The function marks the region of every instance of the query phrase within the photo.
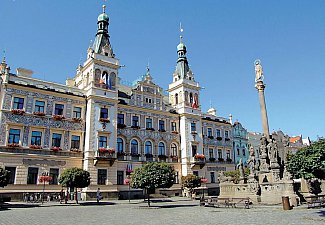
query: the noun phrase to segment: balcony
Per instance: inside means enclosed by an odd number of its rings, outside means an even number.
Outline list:
[[[165,155],[158,155],[158,158],[159,162],[166,162],[168,157]]]
[[[205,156],[200,154],[198,154],[193,157],[191,157],[190,163],[191,161],[191,166],[192,168],[196,166],[200,167],[201,170],[204,166],[205,166],[206,162]]]
[[[95,153],[94,165],[96,166],[99,161],[105,161],[103,162],[107,161],[110,165],[111,166],[112,166],[117,158],[115,151],[113,152],[108,150],[106,151],[102,149],[100,149],[95,152]]]

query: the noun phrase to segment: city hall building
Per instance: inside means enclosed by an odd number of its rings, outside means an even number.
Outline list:
[[[43,184],[39,182],[39,177],[46,172],[53,178],[46,187],[46,192],[58,192],[62,189],[57,179],[66,168],[77,167],[87,170],[91,175],[91,183],[89,187],[82,190],[83,199],[94,198],[98,187],[105,197],[123,196],[128,190],[128,186],[124,184],[124,180],[135,168],[140,167],[145,163],[154,161],[170,163],[176,170],[176,181],[172,188],[159,191],[169,195],[181,195],[181,176],[194,174],[207,179],[206,186],[210,194],[218,194],[218,171],[234,170],[233,157],[233,144],[231,119],[217,117],[216,110],[212,108],[206,113],[202,112],[200,102],[200,86],[189,67],[186,55],[187,49],[181,38],[177,48],[177,63],[175,72],[171,76],[167,95],[162,88],[155,84],[148,68],[145,74],[132,85],[122,85],[118,72],[121,65],[113,52],[108,31],[109,18],[104,9],[98,18],[96,39],[88,49],[86,61],[78,67],[75,77],[67,80],[65,85],[33,78],[30,70],[18,68],[16,74],[12,73],[4,57],[0,67],[0,165],[11,172],[10,184],[0,191],[19,199],[24,192],[41,192]],[[141,195],[142,190],[132,190],[133,195]]]

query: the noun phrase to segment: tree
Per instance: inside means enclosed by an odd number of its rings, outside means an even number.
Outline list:
[[[224,176],[228,177],[232,177],[233,178],[233,182],[237,184],[237,182],[238,184],[241,178],[240,177],[240,172],[238,168],[237,170],[229,171],[227,171],[223,172]],[[250,169],[249,168],[245,168],[244,171],[245,178],[246,177],[248,177],[250,173]]]
[[[8,183],[10,178],[10,172],[1,167],[0,168],[0,187],[4,187],[7,186]]]
[[[182,186],[183,190],[185,188],[189,189],[189,190],[191,194],[193,193],[193,189],[197,187],[200,187],[201,185],[201,178],[195,175],[191,174],[190,174],[186,176],[182,176],[181,180],[182,182]]]
[[[142,167],[135,169],[135,170],[131,175],[131,184],[132,188],[139,188],[147,190],[148,196],[148,205],[150,208],[150,193],[154,192],[156,188],[169,188],[174,184],[175,178],[175,172],[173,167],[165,163],[152,162],[146,164]]]
[[[292,174],[294,178],[302,178],[306,179],[309,187],[309,191],[314,194],[317,194],[321,192],[320,186],[320,182],[315,179],[325,179],[325,140],[320,140],[316,142],[299,150],[294,154],[289,154],[287,164],[287,170]]]
[[[75,168],[70,168],[63,171],[63,172],[59,178],[59,182],[62,186],[69,187],[72,189],[75,189],[75,195],[76,203],[78,203],[77,194],[77,188],[84,188],[89,186],[90,182],[90,173],[80,168],[74,167]]]

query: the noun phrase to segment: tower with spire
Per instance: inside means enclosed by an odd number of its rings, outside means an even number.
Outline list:
[[[109,18],[106,12],[106,7],[104,4],[102,13],[98,16],[97,25],[97,32],[94,41],[87,51],[87,59],[83,64],[78,66],[76,75],[74,79],[75,86],[83,90],[87,97],[86,116],[85,146],[84,155],[84,168],[90,172],[92,177],[97,177],[97,167],[112,167],[117,166],[114,163],[116,153],[111,154],[109,159],[110,163],[103,159],[102,155],[105,150],[115,149],[117,136],[116,135],[116,125],[118,96],[117,85],[117,78],[119,66],[119,60],[115,58],[110,41],[110,36],[108,30]],[[91,185],[96,185],[96,179],[91,180]],[[112,169],[108,171],[114,171],[113,167]]]
[[[180,116],[181,151],[182,165],[182,176],[193,173],[193,169],[197,170],[197,165],[199,165],[201,170],[202,165],[201,165],[197,164],[196,159],[197,155],[203,154],[203,142],[202,131],[201,112],[199,99],[201,89],[199,83],[195,81],[194,75],[190,69],[186,55],[187,51],[186,45],[182,42],[184,37],[180,36],[180,42],[177,47],[177,55],[178,55],[176,68],[173,74],[173,82],[169,86],[169,98],[172,106]],[[183,30],[181,27],[181,33]]]

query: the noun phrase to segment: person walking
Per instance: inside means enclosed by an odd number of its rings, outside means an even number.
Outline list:
[[[99,203],[99,202],[102,198],[101,191],[100,193],[100,188],[98,188],[96,195],[97,203]]]

